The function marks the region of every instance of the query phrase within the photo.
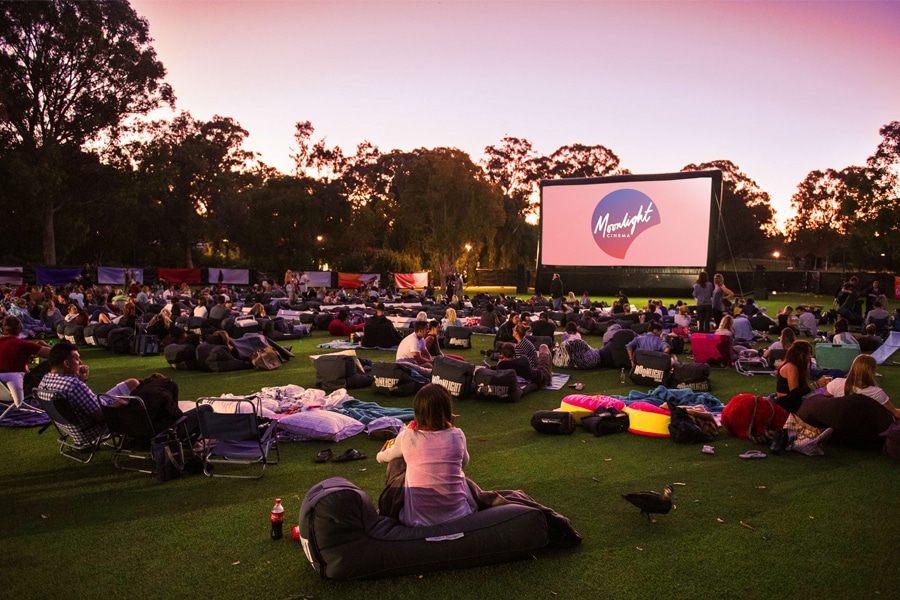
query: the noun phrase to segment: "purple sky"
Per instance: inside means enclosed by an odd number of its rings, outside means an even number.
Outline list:
[[[507,2],[481,1],[407,2],[131,0],[137,12],[148,19],[155,48],[178,98],[177,107],[205,120],[217,114],[235,118],[251,133],[246,147],[261,154],[262,161],[290,174],[294,122],[311,120],[319,137],[351,154],[359,142],[369,140],[383,151],[454,145],[480,161],[485,146],[498,143],[505,134],[530,140],[541,155],[568,143],[605,144],[635,173],[673,172],[692,162],[730,159],[771,195],[780,221],[788,217],[790,197],[810,170],[862,164],[879,144],[878,128],[900,117],[900,2]]]

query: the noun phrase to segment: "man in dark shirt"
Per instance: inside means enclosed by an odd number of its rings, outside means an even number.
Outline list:
[[[542,379],[542,375],[540,371],[530,367],[528,360],[525,356],[520,356],[516,357],[515,345],[509,341],[500,346],[501,360],[497,363],[496,370],[505,370],[510,369],[515,371],[517,376],[530,382],[535,383],[540,383]]]
[[[365,324],[361,345],[365,347],[378,347],[391,348],[398,345],[403,338],[402,334],[396,329],[394,325],[384,314],[385,309],[384,304],[379,302],[375,304],[376,314],[368,319]]]
[[[545,311],[539,315],[539,319],[531,323],[532,334],[536,336],[542,336],[551,337],[554,335],[557,325],[549,320],[549,313]]]

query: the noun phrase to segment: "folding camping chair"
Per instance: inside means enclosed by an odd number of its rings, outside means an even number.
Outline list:
[[[60,393],[55,391],[36,388],[34,394],[39,408],[44,411],[51,420],[58,433],[57,443],[59,444],[59,454],[86,465],[91,460],[104,441],[109,438],[105,432],[87,444],[75,444],[69,431],[76,427],[60,408],[64,403],[64,399]]]
[[[154,459],[150,451],[151,440],[158,434],[143,400],[135,396],[112,396],[101,394],[101,409],[114,445],[114,465],[117,469],[134,471],[151,474],[156,472]],[[121,465],[127,459],[149,461],[144,465],[148,468]],[[104,397],[107,401],[120,400],[127,400],[127,404],[111,405],[103,401]],[[179,425],[184,422],[184,416],[172,426],[177,429]],[[182,441],[188,439],[185,431]]]
[[[888,337],[882,345],[870,355],[875,359],[877,364],[885,364],[888,358],[892,357],[895,352],[900,348],[900,332],[891,331]],[[900,364],[892,360],[889,364],[894,365]]]
[[[276,435],[277,421],[261,420],[257,415],[258,405],[250,398],[201,398],[196,402],[202,445],[201,456],[203,460],[204,472],[207,476],[250,479],[257,479],[263,476],[267,465],[279,463],[280,458]],[[259,475],[240,475],[216,473],[212,474],[209,470],[210,463],[249,465],[262,464],[262,469]],[[270,461],[268,455],[273,448],[276,452],[276,461]]]

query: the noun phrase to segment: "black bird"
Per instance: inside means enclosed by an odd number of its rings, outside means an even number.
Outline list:
[[[663,494],[653,491],[646,491],[623,494],[622,497],[634,505],[641,509],[641,514],[646,516],[651,523],[656,523],[655,519],[651,519],[651,513],[660,514],[668,514],[673,507],[674,493],[672,485],[666,485]]]

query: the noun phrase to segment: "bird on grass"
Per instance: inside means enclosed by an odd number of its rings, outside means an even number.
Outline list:
[[[634,492],[621,495],[624,499],[641,509],[641,514],[646,515],[651,524],[657,521],[651,518],[651,514],[668,514],[673,507],[674,491],[672,485],[666,485],[662,494],[654,491],[650,491]]]

